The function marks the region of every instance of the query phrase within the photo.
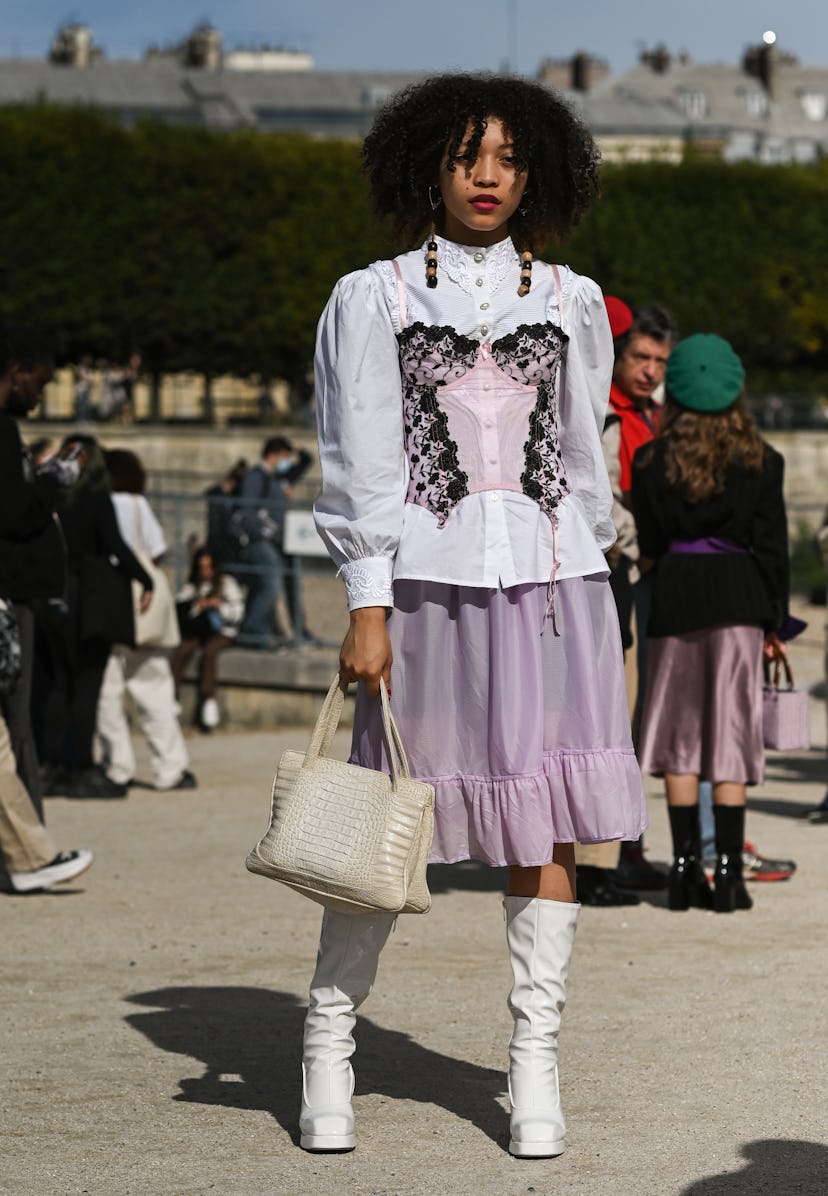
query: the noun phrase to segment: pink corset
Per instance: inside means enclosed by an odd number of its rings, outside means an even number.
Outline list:
[[[403,389],[404,432],[411,479],[406,500],[432,510],[442,527],[457,504],[469,494],[487,490],[513,490],[533,498],[555,524],[554,510],[568,491],[558,440],[556,375],[567,337],[554,323],[520,325],[515,332],[482,344],[446,326],[427,326],[420,322],[405,327],[405,299],[399,271],[401,332],[398,337]]]
[[[482,344],[446,326],[407,325],[407,305],[400,267],[396,260],[392,262],[397,276],[401,329],[398,340],[402,381],[405,446],[410,472],[407,501],[424,507],[436,515],[439,527],[444,526],[455,506],[469,494],[489,490],[509,490],[527,494],[548,516],[552,525],[554,561],[549,583],[548,613],[555,633],[555,577],[557,569],[557,506],[569,491],[559,445],[556,382],[558,370],[568,338],[561,328],[551,322],[518,326],[515,332]],[[557,268],[553,266],[561,311],[561,289]]]

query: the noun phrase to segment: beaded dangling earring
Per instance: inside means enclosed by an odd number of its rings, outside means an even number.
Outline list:
[[[427,243],[426,264],[426,271],[425,269],[427,287],[430,289],[436,288],[438,284],[437,271],[437,243],[435,239],[435,226],[432,221],[430,232],[430,236]]]
[[[531,251],[523,251],[521,255],[520,283],[517,294],[521,297],[527,295],[531,289],[532,275],[533,255]]]
[[[426,248],[426,281],[428,289],[434,289],[438,286],[437,269],[437,254],[436,229],[434,221],[432,220],[429,237]],[[430,205],[433,211],[437,210],[443,200],[438,190],[436,200],[432,193],[435,189],[431,184],[428,189],[428,196]]]

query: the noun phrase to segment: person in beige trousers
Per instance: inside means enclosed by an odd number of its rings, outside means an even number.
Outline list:
[[[17,766],[5,720],[0,714],[0,853],[14,891],[19,893],[47,889],[53,885],[74,879],[89,868],[93,860],[92,852],[87,849],[59,852],[46,828],[40,821],[27,791],[17,775]]]

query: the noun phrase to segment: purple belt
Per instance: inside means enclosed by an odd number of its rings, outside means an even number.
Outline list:
[[[669,545],[668,551],[672,553],[685,554],[703,554],[707,555],[720,554],[748,554],[748,550],[737,544],[727,539],[713,536],[689,540],[680,539],[672,540]]]

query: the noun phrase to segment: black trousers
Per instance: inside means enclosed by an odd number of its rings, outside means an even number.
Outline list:
[[[39,627],[45,659],[38,697],[38,715],[43,759],[52,768],[86,768],[92,766],[98,700],[111,647],[107,641],[82,639],[76,587],[70,577],[68,605],[45,605],[39,609]]]

